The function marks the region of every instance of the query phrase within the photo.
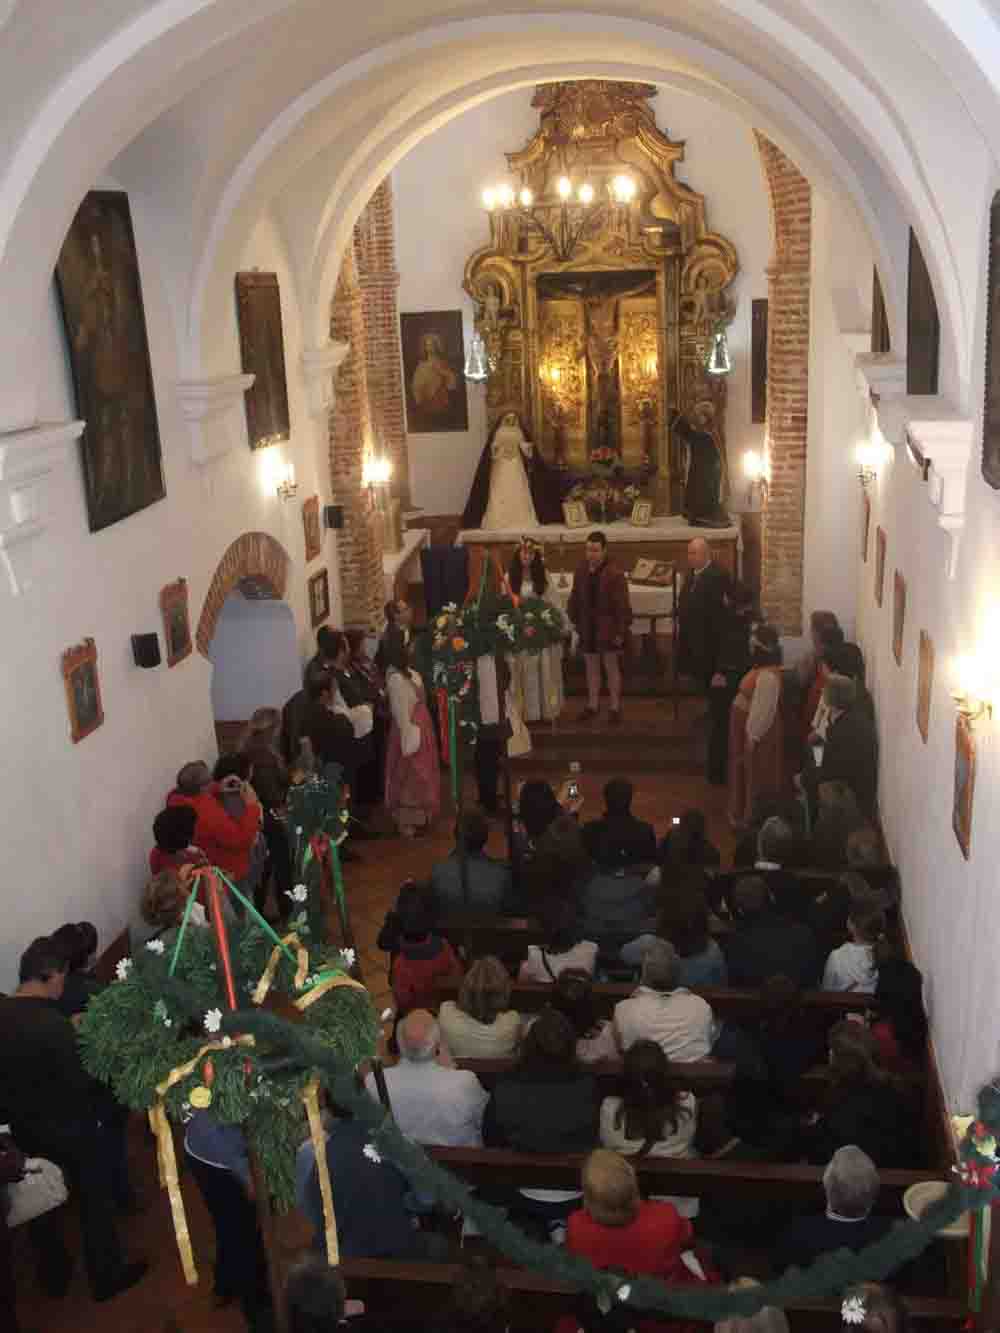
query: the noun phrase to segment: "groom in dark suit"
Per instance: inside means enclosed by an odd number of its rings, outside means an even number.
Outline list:
[[[712,560],[711,549],[705,538],[697,537],[689,542],[687,550],[689,568],[678,601],[679,638],[678,647],[678,672],[682,675],[693,677],[707,694],[717,669],[726,616],[724,596],[731,583],[729,574]]]

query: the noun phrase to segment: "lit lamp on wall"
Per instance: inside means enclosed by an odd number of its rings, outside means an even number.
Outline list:
[[[991,719],[993,706],[991,697],[986,697],[991,694],[981,658],[969,655],[963,655],[955,659],[953,666],[953,684],[950,691],[958,712],[970,722],[975,722],[985,717]]]
[[[278,482],[276,486],[276,494],[278,498],[284,501],[290,500],[296,495],[298,487],[295,475],[295,467],[293,462],[286,462],[280,466]]]
[[[769,494],[769,483],[767,461],[764,454],[755,450],[746,450],[743,456],[743,469],[747,482],[747,503],[751,509],[757,507],[766,508]]]
[[[877,479],[880,469],[887,459],[888,453],[888,447],[876,438],[858,445],[855,451],[855,457],[858,467],[858,477],[862,486],[866,488],[872,484]]]

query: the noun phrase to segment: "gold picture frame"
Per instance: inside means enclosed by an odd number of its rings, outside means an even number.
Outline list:
[[[953,809],[953,828],[964,858],[968,860],[970,856],[976,765],[976,749],[975,736],[971,721],[960,713],[956,719],[956,742]]]
[[[183,577],[161,589],[159,600],[165,640],[168,668],[172,668],[192,654],[192,641],[190,625],[187,582]]]
[[[104,718],[97,661],[97,653],[95,639],[88,637],[80,643],[65,651],[61,659],[61,669],[66,692],[72,742],[77,744],[103,724]]]
[[[634,502],[630,520],[631,526],[642,527],[648,527],[651,523],[653,507],[653,500],[641,499]]]
[[[310,562],[321,554],[322,548],[322,535],[319,499],[317,494],[303,501],[302,512],[306,563]]]
[[[928,633],[921,629],[920,636],[917,711],[917,725],[924,744],[928,742],[934,669],[934,644]]]
[[[588,526],[590,522],[585,503],[581,501],[563,501],[562,508],[566,527],[570,529],[579,529]]]

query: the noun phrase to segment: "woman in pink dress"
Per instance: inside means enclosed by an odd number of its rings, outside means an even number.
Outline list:
[[[750,638],[752,668],[743,678],[730,710],[729,763],[729,816],[732,826],[739,828],[749,823],[754,805],[763,797],[780,795],[784,787],[784,760],[785,730],[781,704],[782,652],[777,633],[772,626],[756,626]]]
[[[428,828],[437,816],[440,806],[440,774],[434,728],[425,702],[423,685],[418,674],[410,668],[408,651],[401,638],[386,640],[383,659],[390,712],[390,726],[386,753],[385,804],[403,837],[412,837]]]

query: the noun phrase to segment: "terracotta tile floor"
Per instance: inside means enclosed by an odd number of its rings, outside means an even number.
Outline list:
[[[166,1199],[157,1190],[151,1141],[142,1119],[134,1116],[131,1134],[133,1177],[149,1206],[122,1229],[130,1252],[148,1257],[151,1271],[140,1285],[105,1307],[90,1302],[82,1271],[78,1271],[66,1300],[58,1303],[46,1300],[36,1288],[24,1237],[14,1237],[20,1314],[24,1333],[89,1333],[93,1330],[114,1330],[118,1333],[239,1333],[244,1324],[238,1312],[211,1309],[212,1230],[198,1194],[189,1178],[185,1182],[185,1200],[201,1285],[188,1289],[182,1279]],[[358,845],[361,862],[347,866],[345,872],[352,922],[364,977],[379,1011],[390,1002],[384,956],[374,946],[383,919],[403,879],[423,876],[451,847],[451,817],[443,813],[432,835],[411,842],[391,837]],[[666,831],[671,816],[694,804],[706,812],[710,834],[728,861],[734,841],[725,821],[725,792],[697,778],[670,772],[637,772],[634,813],[653,822],[660,834]],[[637,743],[648,745],[654,734],[674,732],[673,716],[659,701],[638,699],[627,706],[628,730],[635,728]],[[597,816],[601,809],[601,787],[614,772],[610,758],[606,767],[580,775],[585,802],[584,818]],[[309,1243],[304,1224],[295,1216],[279,1221],[281,1251],[288,1256]],[[556,784],[566,776],[565,754],[572,751],[573,727],[564,729],[557,762],[548,776]],[[490,851],[503,854],[503,828],[496,825],[491,832]],[[71,1247],[79,1253],[75,1216],[68,1220]],[[603,722],[587,728],[590,740],[603,733]],[[691,726],[690,710],[685,708],[680,727]],[[467,783],[468,800],[476,799],[471,783]],[[628,773],[628,763],[622,762],[616,771]],[[446,774],[443,795],[448,799]]]

